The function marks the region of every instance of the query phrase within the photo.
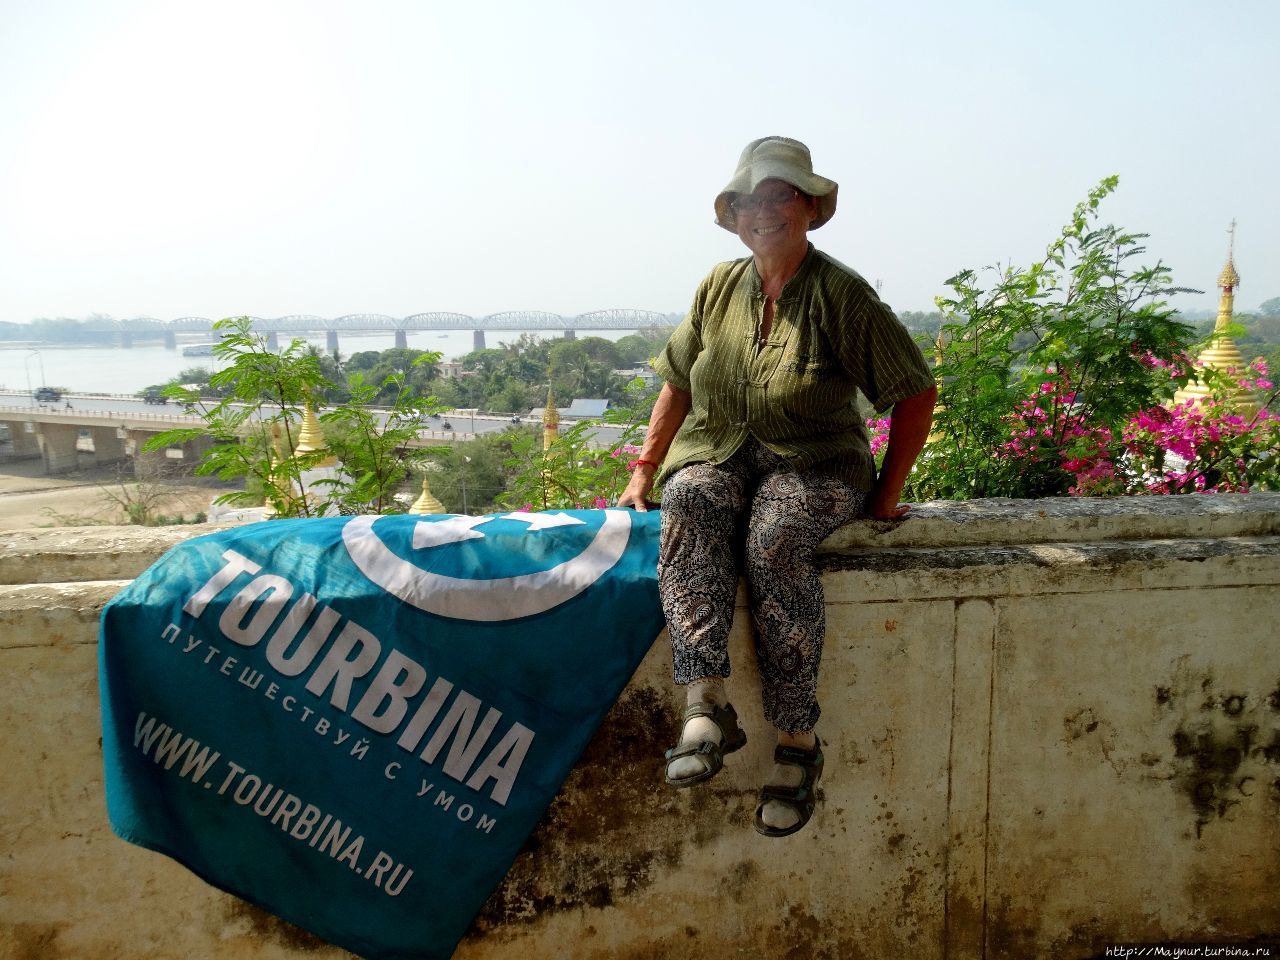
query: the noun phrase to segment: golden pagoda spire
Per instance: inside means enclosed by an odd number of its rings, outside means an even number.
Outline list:
[[[543,413],[543,428],[544,450],[550,449],[558,436],[558,429],[560,421],[559,415],[551,388],[549,386],[546,406]]]
[[[1233,218],[1229,230],[1229,248],[1226,262],[1218,278],[1218,285],[1222,291],[1215,326],[1217,337],[1196,359],[1199,366],[1224,373],[1230,369],[1242,375],[1247,367],[1247,362],[1232,339],[1225,332],[1232,322],[1235,289],[1241,282],[1233,261],[1236,222]],[[1246,418],[1258,413],[1258,398],[1253,392],[1237,385],[1231,390],[1229,397],[1236,412]],[[1212,395],[1209,386],[1199,382],[1191,382],[1177,391],[1172,404],[1177,405],[1189,400],[1201,401]]]
[[[271,460],[273,467],[279,465],[285,457],[285,450],[282,431],[279,422],[273,422],[271,429]]]
[[[430,492],[427,475],[424,470],[421,487],[421,494],[408,509],[408,513],[416,515],[431,514],[444,514],[446,510],[443,504]]]
[[[327,451],[327,447],[313,406],[309,402],[305,408],[298,440],[293,455],[298,456]],[[329,456],[322,460],[317,466],[332,466],[336,464],[336,458]]]
[[[268,476],[274,483],[277,472],[283,459],[282,448],[282,435],[279,422],[271,424],[271,433]],[[273,503],[269,493],[264,494],[263,513],[264,519],[268,519],[276,515],[278,511]]]
[[[1233,297],[1234,288],[1240,284],[1240,278],[1233,263],[1234,247],[1234,236],[1237,222],[1233,219],[1228,230],[1229,236],[1229,249],[1226,263],[1218,279],[1218,286],[1224,289],[1224,298]],[[1221,318],[1221,306],[1219,315]]]

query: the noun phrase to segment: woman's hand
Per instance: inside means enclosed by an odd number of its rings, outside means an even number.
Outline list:
[[[867,503],[867,513],[869,517],[879,520],[894,520],[899,519],[906,515],[910,509],[909,505],[899,503],[898,498],[901,492],[892,490],[877,484],[869,496]]]
[[[638,511],[645,512],[652,508],[656,508],[657,504],[647,498],[652,489],[657,468],[648,463],[637,463],[632,473],[630,481],[618,500],[618,507],[632,507]]]
[[[925,445],[931,427],[933,411],[937,396],[937,386],[931,386],[920,392],[898,401],[892,409],[887,450],[876,482],[868,498],[866,511],[870,517],[880,520],[897,520],[906,515],[910,507],[897,502],[917,457]]]
[[[618,507],[629,507],[644,512],[659,505],[648,499],[659,464],[663,461],[674,437],[692,405],[691,394],[666,383],[662,388],[655,402],[644,444],[638,458],[633,462],[631,479],[618,500]]]

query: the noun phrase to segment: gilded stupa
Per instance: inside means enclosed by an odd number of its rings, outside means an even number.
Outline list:
[[[268,473],[270,478],[274,480],[284,458],[282,452],[283,441],[279,423],[272,423],[271,432]],[[263,510],[263,519],[269,519],[276,515],[277,511],[269,495],[264,497]]]
[[[433,495],[429,488],[428,479],[424,470],[422,478],[420,495],[408,509],[408,513],[416,515],[435,514],[442,514],[446,512],[444,505]]]
[[[542,415],[544,450],[549,450],[557,439],[560,420],[559,415],[551,389],[549,387],[547,402]]]
[[[298,441],[294,451],[294,456],[301,456],[306,454],[327,452],[327,447],[313,406],[309,402],[305,407]],[[331,467],[336,465],[337,459],[330,454],[319,462],[316,466],[323,467]]]
[[[1242,375],[1247,367],[1247,362],[1232,339],[1223,332],[1232,322],[1235,289],[1241,281],[1233,262],[1235,220],[1229,230],[1230,238],[1228,255],[1225,265],[1218,278],[1221,293],[1215,329],[1219,336],[1197,358],[1198,365],[1224,373],[1233,370]],[[1247,418],[1257,413],[1259,408],[1257,394],[1238,385],[1228,394],[1237,414]],[[1177,405],[1189,400],[1201,401],[1212,394],[1208,386],[1198,382],[1190,382],[1175,394],[1172,404]]]

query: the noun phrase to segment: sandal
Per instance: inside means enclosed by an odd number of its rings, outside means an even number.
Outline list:
[[[675,778],[664,772],[664,780],[670,785],[678,788],[687,787],[711,779],[723,768],[723,756],[741,749],[747,742],[746,734],[738,725],[736,712],[731,704],[726,704],[722,707],[711,703],[698,703],[688,706],[684,714],[684,724],[695,717],[707,717],[720,729],[722,738],[719,744],[712,741],[688,742],[666,751],[664,755],[668,770],[673,760],[694,756],[698,757],[703,767],[702,771],[689,777]]]
[[[797,787],[766,785],[761,789],[754,820],[755,831],[767,837],[784,837],[795,833],[805,826],[812,816],[815,806],[814,790],[823,768],[824,758],[819,740],[811,751],[787,746],[777,746],[774,755],[775,763],[801,767],[805,772],[802,784]],[[765,823],[762,818],[763,807],[769,802],[779,802],[792,809],[800,818],[796,823],[786,828],[776,828]]]

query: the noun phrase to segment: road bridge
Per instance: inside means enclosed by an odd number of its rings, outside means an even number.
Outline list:
[[[7,427],[14,459],[42,459],[47,474],[72,472],[80,467],[83,434],[89,439],[95,465],[134,461],[135,472],[141,474],[165,460],[177,460],[194,467],[210,444],[208,438],[200,438],[151,454],[143,454],[142,447],[150,435],[176,428],[199,426],[200,418],[185,413],[181,408],[157,413],[102,410],[71,410],[42,406],[0,406],[0,425]]]
[[[95,466],[132,461],[137,476],[144,476],[162,463],[175,463],[193,471],[213,441],[202,436],[164,450],[143,454],[142,447],[152,435],[172,429],[202,426],[203,421],[197,413],[187,413],[181,405],[153,407],[134,398],[68,394],[70,409],[61,401],[56,405],[33,404],[17,395],[4,396],[0,390],[0,427],[7,427],[10,447],[3,450],[8,459],[43,459],[46,474],[73,472],[81,466],[82,458],[91,456]],[[482,434],[499,432],[512,426],[512,415],[466,410],[454,410],[430,420],[430,425],[418,432],[418,445],[433,446],[469,441]],[[608,450],[619,440],[621,429],[603,424],[592,431],[592,445]]]

